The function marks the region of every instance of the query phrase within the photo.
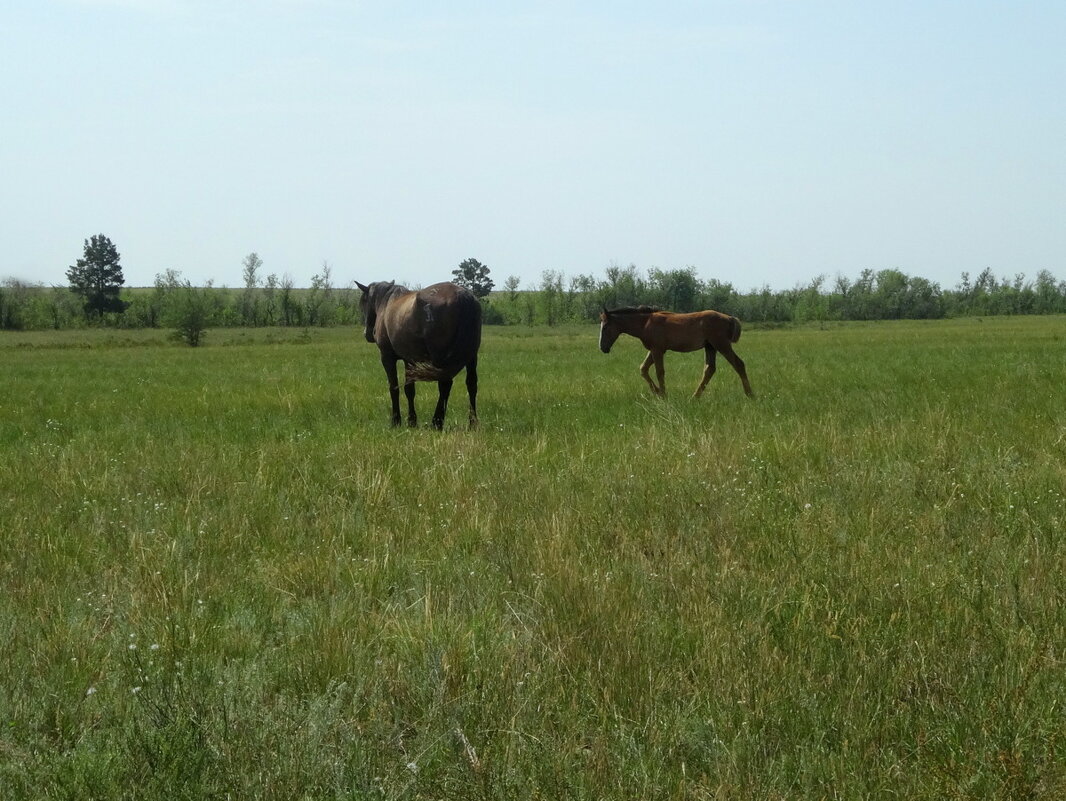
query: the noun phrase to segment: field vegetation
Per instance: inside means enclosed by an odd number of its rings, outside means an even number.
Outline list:
[[[376,351],[352,328],[212,330],[200,349],[178,347],[161,331],[88,330],[0,334],[0,676],[0,798],[539,799],[1060,799],[1066,796],[1066,411],[1066,320],[1058,316],[747,327],[738,346],[758,398],[751,402],[724,363],[699,403],[688,400],[702,369],[699,354],[667,356],[667,400],[652,399],[636,370],[644,352],[628,337],[603,356],[592,325],[486,328],[481,361],[480,430],[465,430],[465,394],[457,387],[445,432],[389,428],[386,386]],[[435,390],[420,384],[420,410],[427,421]]]
[[[701,279],[695,268],[639,270],[635,265],[609,267],[602,277],[582,274],[571,276],[550,269],[523,288],[517,275],[506,278],[495,292],[488,293],[488,267],[470,259],[477,267],[458,279],[484,297],[485,323],[492,325],[552,326],[595,321],[603,304],[611,308],[647,303],[682,313],[710,308],[736,315],[746,322],[773,323],[887,320],[1066,313],[1066,280],[1058,280],[1049,270],[1040,270],[1032,280],[1021,274],[998,278],[988,267],[973,278],[965,271],[956,286],[943,288],[935,282],[893,269],[863,270],[854,279],[839,275],[831,281],[823,275],[789,289],[754,288],[745,290],[715,278]],[[96,326],[129,329],[162,327],[188,331],[193,321],[198,332],[203,327],[324,327],[359,324],[359,291],[353,281],[337,287],[328,264],[312,278],[310,288],[295,288],[291,278],[272,274],[262,279],[247,270],[254,253],[245,260],[247,287],[194,287],[174,269],[157,276],[154,287],[124,288],[116,300],[122,312],[96,312],[69,287],[32,285],[12,279],[0,280],[0,330],[58,330]],[[363,276],[363,283],[389,276]]]

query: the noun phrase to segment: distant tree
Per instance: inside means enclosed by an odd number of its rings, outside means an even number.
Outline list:
[[[460,263],[459,267],[452,273],[456,284],[469,288],[478,299],[488,296],[495,284],[489,276],[490,270],[487,266],[472,258],[469,258]]]
[[[504,281],[504,290],[508,293],[508,297],[511,302],[514,302],[517,298],[520,282],[520,278],[516,275],[511,275]]]
[[[1066,283],[1057,284],[1054,276],[1050,271],[1043,269],[1037,273],[1034,289],[1034,309],[1037,314],[1045,314],[1066,311],[1062,289],[1066,287]]]
[[[164,274],[157,275],[155,283],[156,291],[162,299],[165,325],[175,328],[172,337],[192,347],[198,346],[202,341],[211,318],[212,309],[211,300],[211,282],[202,288],[192,286],[190,280],[180,278],[180,272],[169,268]]]
[[[649,288],[656,302],[668,309],[679,312],[688,312],[695,311],[699,302],[700,288],[695,268],[690,267],[683,269],[678,269],[665,271],[653,268],[649,272]]]
[[[282,277],[279,287],[279,302],[282,321],[282,325],[287,326],[298,325],[302,323],[302,309],[296,301],[294,294],[294,282],[290,275],[286,274]]]
[[[944,303],[942,293],[938,285],[923,278],[917,277],[910,278],[906,296],[904,316],[913,319],[929,319],[942,317],[944,313]]]
[[[541,296],[544,304],[546,321],[549,326],[555,326],[559,320],[559,300],[562,293],[562,285],[563,277],[562,273],[552,270],[545,270],[542,274]]]
[[[243,325],[256,326],[260,324],[260,305],[257,291],[260,281],[258,273],[264,263],[257,253],[253,252],[247,255],[242,263],[243,268],[244,288],[240,303],[240,317]]]
[[[77,300],[67,287],[53,286],[48,294],[48,299],[46,305],[48,325],[55,330],[59,330],[69,325],[78,317]]]
[[[876,287],[873,297],[874,314],[871,316],[876,319],[898,319],[904,316],[906,306],[908,283],[908,277],[900,271],[895,269],[884,269],[877,272],[875,276],[875,283]]]
[[[703,286],[701,305],[705,308],[728,312],[732,309],[736,300],[737,294],[731,283],[711,278]]]
[[[795,304],[794,319],[802,321],[825,321],[828,316],[828,304],[826,296],[823,292],[823,288],[825,281],[825,275],[818,275],[805,286],[798,286],[795,293]]]
[[[255,251],[246,256],[242,263],[242,273],[246,288],[254,288],[259,285],[258,272],[263,265],[263,261]]]
[[[612,308],[636,305],[647,302],[647,284],[639,275],[636,265],[632,264],[624,268],[613,263],[606,270],[606,281],[603,300],[606,305]]]
[[[67,269],[67,275],[72,291],[82,297],[87,318],[101,318],[105,312],[122,313],[128,305],[120,299],[119,294],[124,282],[119,253],[109,238],[100,233],[84,241],[84,256]]]
[[[325,326],[331,324],[335,304],[333,294],[331,268],[328,262],[323,262],[322,272],[312,277],[310,291],[306,294],[305,310],[306,308],[305,323],[309,326]]]
[[[265,324],[269,326],[276,324],[277,308],[277,292],[279,285],[279,280],[276,274],[272,273],[266,278],[263,288],[263,313]]]
[[[569,285],[571,293],[574,299],[572,312],[577,320],[593,320],[597,319],[601,308],[600,295],[597,291],[597,282],[593,276],[581,274],[570,279]]]
[[[29,288],[27,284],[16,279],[5,279],[0,285],[0,329],[7,330],[18,330],[26,327],[26,297]]]

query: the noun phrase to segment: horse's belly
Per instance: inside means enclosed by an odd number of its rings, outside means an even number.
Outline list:
[[[427,362],[431,360],[431,355],[423,340],[419,338],[402,336],[397,338],[389,337],[394,351],[399,357],[405,361],[412,362]]]

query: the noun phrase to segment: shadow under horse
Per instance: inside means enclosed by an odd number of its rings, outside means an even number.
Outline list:
[[[437,381],[439,394],[432,420],[433,428],[442,430],[454,377],[465,368],[470,405],[469,423],[472,428],[477,426],[476,398],[478,385],[477,362],[481,340],[482,310],[480,301],[467,289],[448,281],[414,291],[390,282],[356,283],[361,291],[360,306],[365,322],[366,341],[378,344],[382,363],[388,379],[392,408],[392,426],[401,423],[397,362],[403,360],[405,369],[404,388],[408,406],[408,424],[416,427],[415,381]]]
[[[689,313],[673,313],[649,306],[641,306],[609,310],[604,306],[600,315],[601,323],[599,345],[602,352],[608,353],[619,335],[624,333],[638,338],[649,351],[639,370],[655,395],[666,397],[665,374],[663,359],[665,351],[693,352],[702,348],[705,352],[705,366],[702,378],[692,397],[699,398],[716,369],[716,353],[721,353],[740,376],[745,393],[750,397],[754,397],[746,372],[745,364],[731,347],[740,339],[741,325],[737,318],[712,310]],[[658,385],[650,378],[649,369],[654,363]]]

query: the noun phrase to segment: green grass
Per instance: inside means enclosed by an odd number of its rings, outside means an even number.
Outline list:
[[[205,348],[177,348],[156,331],[0,335],[0,643],[0,798],[1058,799],[1066,796],[1066,582],[1066,319],[1003,318],[746,331],[739,345],[758,399],[751,403],[724,362],[699,403],[688,400],[702,369],[698,354],[667,356],[668,400],[653,400],[639,376],[640,344],[623,336],[609,357],[597,352],[595,328],[486,329],[481,361],[480,430],[465,431],[465,389],[457,383],[445,431],[389,429],[386,382],[374,349],[355,330],[211,332]],[[428,423],[436,389],[419,384],[420,414]]]

